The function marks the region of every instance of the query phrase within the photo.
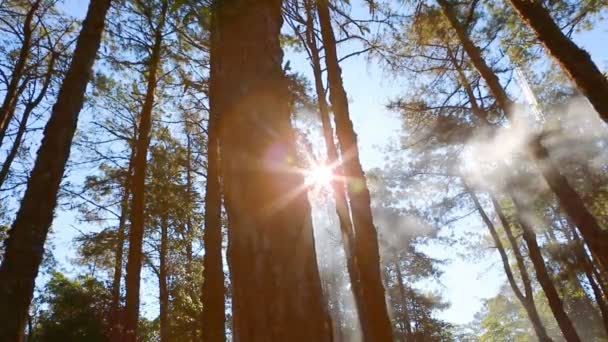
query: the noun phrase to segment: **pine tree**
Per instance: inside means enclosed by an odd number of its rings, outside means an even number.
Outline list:
[[[76,127],[79,113],[83,105],[86,88],[100,43],[104,26],[105,17],[110,5],[110,0],[92,0],[81,30],[70,66],[62,85],[45,130],[43,140],[20,207],[7,239],[5,257],[0,268],[0,300],[3,304],[0,310],[0,319],[4,322],[0,328],[0,340],[20,340],[23,335],[29,306],[33,293],[35,279],[44,253],[44,243],[53,219],[53,214],[56,204],[59,187],[70,151],[71,144]]]
[[[295,162],[294,132],[291,127],[286,79],[281,67],[282,53],[279,42],[279,36],[282,23],[281,0],[218,1],[216,9],[217,33],[223,39],[210,59],[219,65],[212,67],[214,73],[211,82],[213,113],[220,118],[219,137],[224,200],[229,222],[229,244],[228,257],[232,280],[233,330],[234,340],[255,340],[330,341],[331,331],[322,293],[316,258],[309,206],[301,175],[289,171]]]

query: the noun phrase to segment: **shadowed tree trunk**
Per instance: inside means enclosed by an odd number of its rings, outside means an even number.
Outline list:
[[[512,290],[524,308],[539,340],[539,341],[548,342],[553,340],[548,335],[535,306],[531,283],[517,243],[511,231],[510,223],[508,222],[496,200],[492,199],[494,207],[507,234],[517,261],[525,293],[522,293],[516,281],[509,262],[509,259],[504,246],[492,221],[487,215],[480,203],[476,194],[470,188],[464,179],[465,178],[461,178],[466,191],[468,192],[479,214],[490,232],[491,236],[500,255],[504,270]]]
[[[224,276],[222,254],[221,190],[220,171],[220,160],[218,140],[219,119],[215,101],[219,95],[216,91],[217,87],[214,83],[217,77],[218,69],[218,63],[216,62],[218,41],[216,3],[212,10],[211,38],[211,72],[209,93],[210,108],[208,128],[207,165],[207,172],[205,198],[205,221],[204,242],[205,254],[203,262],[204,269],[203,274],[202,299],[203,303],[202,326],[203,341],[225,341],[225,299]]]
[[[281,0],[226,0],[216,3],[217,34],[223,39],[213,50],[214,73],[212,78],[214,115],[220,118],[219,135],[224,202],[229,221],[229,263],[232,277],[233,305],[233,332],[235,341],[331,341],[331,328],[324,302],[316,258],[310,207],[302,175],[292,171],[296,164],[295,136],[291,126],[287,78],[284,74],[281,65],[283,55],[279,40],[282,23]]]
[[[342,83],[341,70],[338,61],[335,38],[331,24],[331,20],[328,1],[323,0],[316,3],[325,50],[330,93],[330,99],[333,109],[337,135],[341,150],[343,171],[348,183],[346,187],[350,205],[355,234],[354,252],[353,254],[355,266],[358,272],[359,288],[353,286],[364,339],[368,341],[392,341],[391,325],[386,306],[384,291],[380,271],[380,259],[377,232],[373,222],[370,204],[370,196],[365,177],[359,158],[356,134],[349,116],[348,99]]]
[[[150,134],[152,123],[152,115],[155,99],[155,93],[157,85],[157,75],[160,64],[163,33],[168,7],[168,0],[163,0],[158,23],[154,33],[154,40],[148,66],[147,89],[139,120],[137,140],[135,144],[135,157],[134,161],[132,191],[133,195],[131,213],[131,225],[129,235],[129,246],[126,273],[125,331],[124,336],[126,342],[136,342],[139,316],[140,297],[139,299],[142,260],[142,249],[144,230],[145,184],[147,164],[147,157],[150,140]]]
[[[537,0],[509,0],[519,14],[521,18],[535,33],[538,40],[542,43],[549,53],[559,64],[583,95],[585,95],[603,120],[608,122],[608,79],[602,73],[585,50],[576,45],[572,40],[563,33],[541,1]]]
[[[584,239],[603,267],[608,264],[608,233],[603,231],[596,219],[586,207],[581,197],[571,186],[566,179],[559,171],[550,158],[549,152],[541,143],[541,137],[533,137],[529,143],[531,156],[548,185],[558,199],[561,208],[582,233]],[[462,27],[451,6],[446,0],[438,0],[444,14],[457,35],[465,51],[471,62],[488,86],[498,105],[508,118],[512,119],[512,103],[496,75],[483,59],[480,48],[475,45]],[[485,116],[479,119],[488,121]]]
[[[30,55],[34,28],[33,23],[36,11],[39,9],[42,0],[35,0],[32,4],[25,16],[23,27],[23,33],[22,44],[12,73],[11,78],[6,90],[4,100],[0,108],[0,146],[1,146],[10,122],[13,118],[19,95],[19,84],[21,80]]]
[[[6,241],[5,257],[0,268],[0,320],[0,341],[20,341],[23,336],[38,269],[43,257],[45,240],[53,219],[53,214],[57,201],[57,195],[68,157],[80,110],[83,105],[86,88],[100,43],[106,14],[110,5],[110,0],[92,0],[89,4],[88,11],[78,38],[73,57],[44,131],[44,136],[19,209]]]

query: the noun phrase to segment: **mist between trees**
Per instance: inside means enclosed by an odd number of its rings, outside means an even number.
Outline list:
[[[608,167],[608,81],[605,69],[608,50],[586,51],[580,41],[601,45],[607,25],[608,3],[598,0],[531,1],[521,0],[89,0],[0,0],[0,268],[0,341],[570,341],[608,341]]]

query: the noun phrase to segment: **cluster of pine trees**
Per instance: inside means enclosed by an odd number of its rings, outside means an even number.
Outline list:
[[[355,2],[338,0],[98,0],[67,2],[59,0],[0,0],[0,241],[0,341],[520,341],[608,341],[608,212],[607,207],[608,77],[571,35],[595,29],[608,10],[604,0],[368,0]],[[386,149],[384,166],[365,171],[341,63],[355,59],[371,61],[405,85],[386,108],[399,116],[401,136]],[[472,323],[462,327],[439,318],[451,303],[429,284],[439,282],[450,261],[433,257],[431,244],[447,250],[457,244],[497,259],[507,281],[496,296],[486,300]],[[283,51],[304,55],[309,70],[293,70]],[[484,228],[481,241],[457,230],[470,223]],[[68,251],[75,271],[63,272],[56,255]],[[77,237],[57,247],[55,239],[68,231]],[[68,5],[84,7],[84,20],[75,19]]]

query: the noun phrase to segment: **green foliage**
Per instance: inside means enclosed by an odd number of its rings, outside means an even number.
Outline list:
[[[80,276],[73,280],[56,271],[46,286],[40,299],[43,309],[39,314],[36,320],[32,341],[47,342],[55,342],[86,341],[97,342],[108,341],[108,318],[111,299],[111,294],[104,284],[90,277]]]
[[[485,300],[482,309],[478,312],[472,325],[479,327],[478,336],[481,342],[508,341],[531,341],[536,340],[536,335],[525,310],[521,304],[513,294],[511,290],[504,287],[502,291],[495,297]],[[553,316],[551,310],[543,293],[540,291],[535,294],[536,306],[544,326],[551,337],[557,340],[561,338],[561,333]]]

